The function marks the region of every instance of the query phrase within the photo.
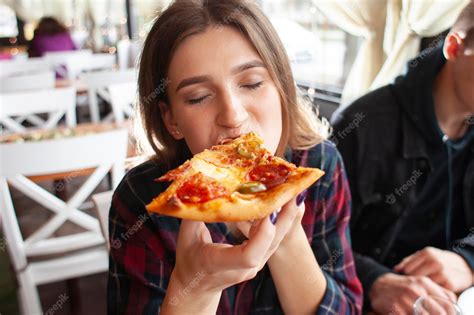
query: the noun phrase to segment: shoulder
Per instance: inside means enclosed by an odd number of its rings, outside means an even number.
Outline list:
[[[395,113],[400,111],[400,106],[394,91],[397,87],[393,85],[387,85],[368,93],[358,99],[348,106],[346,107],[342,107],[332,115],[331,122],[336,130],[344,127],[354,120],[361,118],[371,120],[380,119],[381,116],[389,117]]]
[[[325,172],[325,174],[319,182],[323,183],[324,182],[329,181],[334,177],[335,173],[338,173],[343,167],[343,163],[342,158],[339,152],[334,143],[328,140],[321,141],[322,142],[307,150],[293,152],[293,160],[299,164],[299,166],[309,167],[313,167],[318,168]]]
[[[165,190],[168,184],[155,181],[156,178],[158,178],[164,174],[164,169],[157,163],[150,160],[135,167],[128,171],[115,191],[114,195],[114,199],[118,198],[129,202],[134,201],[134,202],[144,206],[160,193]]]

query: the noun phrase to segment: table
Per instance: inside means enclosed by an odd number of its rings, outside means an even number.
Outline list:
[[[66,87],[74,87],[76,90],[77,94],[83,94],[87,93],[88,89],[86,82],[82,79],[69,79],[63,78],[61,79],[56,79],[55,83],[55,87],[57,88]]]
[[[0,135],[0,143],[14,143],[32,141],[39,141],[57,139],[68,137],[83,136],[90,134],[98,133],[123,128],[128,129],[129,137],[127,152],[127,158],[125,162],[125,166],[126,170],[130,169],[146,160],[147,158],[138,154],[138,152],[135,138],[132,131],[132,124],[129,120],[122,123],[107,123],[103,122],[99,123],[88,123],[80,124],[73,128],[69,128],[64,126],[51,129],[32,129],[22,133],[15,133]],[[61,180],[69,177],[71,172],[64,173],[58,173],[33,176],[29,177],[32,181],[37,182],[51,180]],[[89,175],[93,172],[94,169],[84,169],[86,170],[74,171],[75,175],[79,173],[84,176]]]

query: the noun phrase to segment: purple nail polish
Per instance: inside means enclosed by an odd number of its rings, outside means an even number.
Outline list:
[[[306,189],[297,196],[296,201],[297,206],[299,206],[303,203],[306,198],[307,194],[307,189]]]
[[[273,222],[271,223],[275,225],[277,220],[277,212],[273,212],[272,214],[271,212],[270,219],[270,221]]]

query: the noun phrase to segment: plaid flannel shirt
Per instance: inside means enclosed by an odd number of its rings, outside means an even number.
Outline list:
[[[168,184],[153,181],[165,172],[154,162],[149,161],[131,170],[125,177],[114,194],[109,219],[110,245],[111,244],[107,299],[109,314],[159,314],[175,262],[175,252],[180,220],[172,217],[146,213],[145,205],[166,188]],[[324,176],[309,188],[305,204],[305,212],[302,223],[311,247],[327,281],[327,289],[318,310],[317,314],[360,314],[362,302],[362,287],[356,275],[351,247],[349,230],[350,208],[350,193],[341,157],[332,143],[325,141],[310,150],[289,152],[287,159],[298,165],[320,168],[325,172]],[[231,287],[223,291],[216,314],[282,314],[277,292],[267,265],[254,278]],[[224,223],[207,224],[214,242],[236,244],[236,241]],[[190,289],[198,289],[199,281],[204,275],[196,275],[196,280],[189,284]],[[172,302],[179,302],[180,295],[173,297]],[[290,258],[288,264],[294,264]]]

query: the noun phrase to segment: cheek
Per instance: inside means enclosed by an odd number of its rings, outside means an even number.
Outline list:
[[[178,127],[182,133],[185,137],[185,140],[190,150],[194,154],[198,153],[211,146],[208,142],[210,131],[212,124],[210,120],[211,115],[200,110],[194,110],[186,109],[179,111],[175,117],[179,117],[177,120]]]
[[[269,87],[262,94],[260,101],[257,105],[258,109],[258,116],[257,118],[264,134],[263,136],[265,140],[267,147],[274,153],[275,153],[281,138],[282,130],[282,118],[281,103],[279,94],[275,87]]]

